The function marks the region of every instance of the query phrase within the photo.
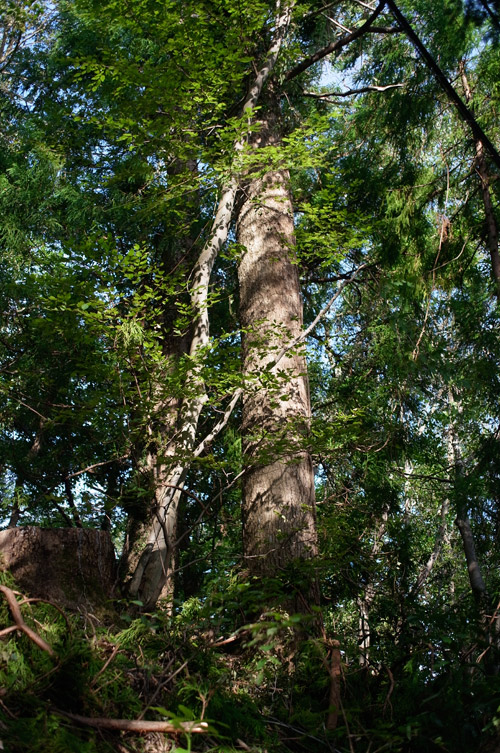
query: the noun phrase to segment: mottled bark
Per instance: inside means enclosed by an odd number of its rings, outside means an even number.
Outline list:
[[[179,429],[175,436],[172,455],[176,457],[176,462],[167,468],[158,491],[153,519],[144,532],[142,539],[142,549],[129,584],[129,594],[143,602],[145,608],[153,607],[165,586],[174,550],[179,491],[183,484],[194,452],[199,418],[207,397],[201,374],[200,355],[209,342],[209,325],[208,302],[211,274],[217,256],[226,241],[232,217],[238,184],[236,178],[231,175],[223,186],[210,235],[197,260],[191,278],[191,306],[196,316],[189,352],[193,367],[187,378],[184,397],[179,412]],[[261,68],[257,73],[242,108],[242,114],[247,113],[250,120],[263,88],[275,65],[290,19],[293,2],[288,2],[276,19],[274,37]],[[242,139],[234,144],[234,153],[240,153],[245,145]]]
[[[285,344],[300,335],[302,328],[302,303],[294,248],[295,244],[293,214],[287,170],[280,170],[249,179],[245,185],[237,223],[237,238],[243,249],[239,267],[240,301],[245,389],[243,404],[242,430],[247,467],[243,482],[244,554],[247,567],[254,574],[274,576],[293,561],[309,559],[316,554],[315,496],[312,462],[306,446],[310,414],[310,406],[305,356],[301,349],[288,352],[276,366],[274,360]],[[274,103],[268,94],[267,115],[258,123],[259,131],[252,138],[256,149],[276,143]]]

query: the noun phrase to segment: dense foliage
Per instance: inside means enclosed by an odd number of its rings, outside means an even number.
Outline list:
[[[499,257],[500,11],[495,0],[392,3],[234,0],[0,0],[0,504],[2,528],[21,526],[102,528],[110,533],[122,563],[115,598],[84,614],[17,595],[25,622],[53,651],[40,647],[8,606],[17,585],[1,572],[0,738],[8,751],[291,751],[496,753],[500,750],[500,452],[500,262]],[[287,175],[286,199],[293,202],[295,237],[284,239],[300,277],[306,337],[290,344],[287,331],[260,336],[242,325],[240,215],[251,183],[279,173]],[[242,538],[242,481],[251,466],[293,456],[297,436],[314,465],[318,544],[311,557],[294,557],[273,575],[256,576]],[[241,398],[265,389],[268,413],[294,401],[281,347],[307,357],[311,420],[293,419],[253,456],[247,446]],[[170,487],[175,516],[169,523],[161,598],[152,603],[132,588],[144,535]],[[174,733],[109,729],[98,720],[170,720]],[[271,350],[276,361],[250,373],[242,365],[250,331],[259,357]],[[221,227],[221,198],[235,186],[224,235],[209,266],[203,261]],[[210,724],[201,734],[185,732],[183,724],[203,720]],[[274,137],[256,149],[270,121]],[[277,281],[276,293],[285,300],[291,292]]]

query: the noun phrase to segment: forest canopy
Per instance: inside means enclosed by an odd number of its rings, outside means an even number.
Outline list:
[[[54,530],[76,579],[115,548],[111,585],[98,604],[65,597],[44,599],[3,569],[0,575],[0,735],[9,751],[329,751],[338,753],[500,751],[500,471],[499,342],[500,4],[495,0],[384,0],[374,3],[357,0],[0,0],[0,543]],[[49,569],[34,546],[22,554],[48,580]]]

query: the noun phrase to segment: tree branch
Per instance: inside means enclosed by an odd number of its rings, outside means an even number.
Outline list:
[[[274,368],[290,349],[294,348],[308,337],[320,321],[328,312],[343,290],[345,286],[354,280],[363,269],[373,265],[365,263],[352,272],[350,276],[346,276],[334,295],[323,308],[312,322],[304,331],[285,346],[278,354],[273,362],[269,364],[269,368]],[[243,393],[243,388],[239,387],[234,393],[221,421],[214,428],[198,445],[193,454],[196,458],[199,456],[227,424],[232,413],[239,399]]]
[[[306,58],[287,73],[284,80],[290,81],[299,75],[314,64],[328,55],[341,49],[367,32],[373,24],[384,8],[385,4],[385,0],[383,0],[363,25],[346,36],[331,42],[326,46],[312,55]]]
[[[128,458],[129,457],[129,453],[119,456],[119,457],[104,461],[93,464],[81,470],[72,473],[67,475],[66,479],[71,479],[81,475],[85,473],[91,473],[95,469],[102,466],[110,464],[114,462],[119,462]]]
[[[53,709],[54,712],[84,726],[89,726],[98,729],[120,730],[129,732],[146,733],[154,732],[176,734],[180,732],[185,733],[206,733],[209,725],[205,722],[181,722],[174,724],[168,721],[131,720],[121,719],[99,718],[87,717],[71,713],[57,709]]]
[[[17,629],[25,633],[29,639],[41,649],[45,651],[51,656],[55,656],[55,653],[50,645],[44,640],[31,628],[26,624],[22,616],[19,604],[13,591],[6,586],[0,585],[0,592],[4,594],[12,615],[15,625],[0,632],[0,636],[5,635]]]
[[[345,97],[373,91],[382,92],[397,88],[404,88],[404,83],[398,83],[384,86],[370,85],[357,89],[350,89],[343,92],[336,92],[318,93],[306,91],[302,91],[304,96],[320,99],[331,97]]]
[[[399,9],[394,0],[386,0],[387,5],[409,39],[417,50],[443,90],[454,105],[463,121],[469,126],[475,138],[481,141],[489,153],[491,158],[500,170],[500,154],[492,143],[479,124],[470,110],[453,87],[439,66],[413,29],[408,21]]]

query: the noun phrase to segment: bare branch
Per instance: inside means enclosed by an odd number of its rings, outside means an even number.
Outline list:
[[[330,17],[325,14],[327,13],[322,13],[322,14],[326,19],[339,28],[343,31],[349,33],[347,34],[352,34],[352,30],[342,24],[335,19]]]
[[[98,718],[87,717],[71,713],[57,709],[53,709],[54,712],[84,726],[89,726],[98,729],[120,730],[129,732],[146,733],[154,732],[176,734],[180,732],[187,733],[206,733],[209,725],[205,722],[180,722],[177,724],[167,721],[130,720],[122,719]]]
[[[117,458],[113,458],[109,460],[93,464],[83,469],[73,473],[69,474],[65,479],[70,479],[81,475],[85,473],[90,473],[97,468],[106,465],[124,460],[128,458],[129,454],[127,453]]]
[[[43,639],[31,628],[26,624],[22,616],[19,604],[13,591],[6,586],[0,585],[0,591],[4,594],[15,623],[15,628],[8,628],[0,634],[4,635],[17,629],[25,633],[29,639],[41,649],[45,651],[51,656],[56,656],[51,646]]]
[[[496,148],[485,133],[469,108],[456,91],[438,64],[427,49],[406,18],[399,9],[394,0],[385,0],[390,10],[410,41],[417,50],[427,66],[431,70],[439,85],[454,105],[463,121],[469,126],[475,139],[482,142],[496,166],[500,169],[500,155]]]
[[[344,97],[361,94],[372,91],[383,92],[397,88],[403,88],[406,84],[400,83],[382,86],[374,85],[370,85],[357,89],[350,89],[343,92],[334,92],[318,93],[307,91],[303,91],[303,95],[306,96],[321,99],[332,97]]]

